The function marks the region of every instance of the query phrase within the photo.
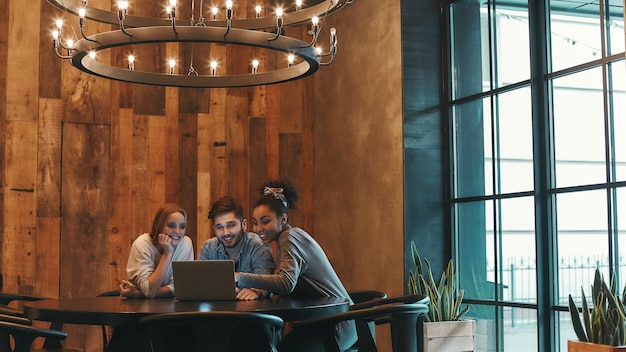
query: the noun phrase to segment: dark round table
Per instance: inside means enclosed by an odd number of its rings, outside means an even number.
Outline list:
[[[272,297],[251,301],[178,301],[172,298],[140,299],[126,299],[119,297],[66,298],[24,302],[24,313],[29,319],[75,324],[122,326],[137,323],[140,318],[153,314],[177,312],[208,311],[239,311],[265,313],[279,316],[285,321],[291,321],[302,320],[347,311],[349,307],[349,300],[341,298],[296,298],[276,296]]]

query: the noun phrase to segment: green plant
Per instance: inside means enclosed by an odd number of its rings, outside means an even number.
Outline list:
[[[434,279],[430,263],[427,259],[424,259],[426,271],[422,263],[422,259],[417,250],[415,243],[411,241],[411,252],[416,271],[409,270],[409,277],[407,282],[409,294],[422,294],[430,297],[429,310],[425,320],[430,322],[453,321],[461,320],[462,316],[469,311],[469,306],[461,307],[464,293],[463,289],[459,289],[459,281],[454,269],[453,260],[449,261],[447,267],[441,276],[438,283]]]
[[[616,285],[615,281],[611,277],[610,288],[597,268],[591,290],[592,307],[589,307],[584,291],[581,287],[582,297],[582,308],[580,313],[570,293],[569,298],[569,309],[573,326],[579,341],[614,346],[626,345],[626,321],[625,308],[623,303],[626,296],[626,287],[622,293],[622,299],[617,293]],[[580,316],[582,315],[582,322]]]

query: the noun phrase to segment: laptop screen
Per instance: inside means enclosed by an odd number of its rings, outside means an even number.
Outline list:
[[[235,300],[236,298],[234,275],[234,262],[231,260],[196,260],[194,261],[173,261],[172,264],[175,293],[175,299],[180,300]]]

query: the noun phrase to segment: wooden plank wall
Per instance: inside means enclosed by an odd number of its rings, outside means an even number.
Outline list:
[[[154,212],[163,202],[177,202],[189,211],[188,234],[196,246],[211,236],[207,213],[211,203],[226,193],[235,196],[250,214],[250,204],[256,200],[260,183],[269,178],[289,177],[293,180],[301,196],[299,210],[293,213],[294,222],[312,231],[313,181],[313,134],[312,77],[296,82],[251,88],[227,89],[184,89],[147,86],[111,81],[84,74],[53,55],[51,33],[55,18],[63,18],[77,30],[76,18],[56,9],[44,0],[34,1],[11,0],[0,2],[0,15],[9,21],[0,21],[0,221],[0,251],[1,291],[26,293],[54,297],[93,296],[112,289],[125,277],[125,267],[131,242],[141,233],[149,231]],[[284,61],[277,54],[237,47],[211,46],[208,54],[194,50],[194,65],[198,68],[207,56],[227,56],[226,69],[246,64],[251,56],[258,54],[263,66],[276,67]],[[136,56],[145,67],[161,70],[165,67],[165,53],[187,62],[189,45],[161,44],[157,46],[136,49]],[[98,327],[64,326],[70,334],[67,345],[89,351],[102,350]],[[98,59],[124,67],[128,48],[119,48],[102,53]],[[158,15],[159,7],[149,0],[135,0],[133,5],[144,9],[142,15]],[[234,14],[254,15],[255,2],[238,1]],[[112,0],[90,0],[88,5],[105,9],[117,9]],[[106,30],[110,26],[88,22],[86,32]],[[290,34],[297,35],[306,29],[290,29]]]

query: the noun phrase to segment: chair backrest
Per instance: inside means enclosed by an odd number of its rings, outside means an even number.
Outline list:
[[[210,311],[208,312],[185,312],[156,314],[142,318],[139,323],[151,344],[153,352],[166,351],[185,351],[190,352],[211,350],[223,352],[234,351],[275,351],[284,323],[280,317],[266,314],[247,312],[226,312]]]
[[[363,301],[355,304],[350,307],[350,310],[356,310],[392,304],[411,304],[416,303],[423,304],[428,306],[430,301],[429,297],[424,295],[403,295],[405,296],[386,297]],[[361,320],[355,321],[358,339],[356,349],[361,350],[367,350],[370,346],[374,345],[376,340],[375,327],[375,321],[365,322]]]
[[[387,297],[387,295],[385,292],[373,290],[355,290],[347,292],[349,295],[352,301],[356,304],[378,299],[383,299]]]
[[[369,300],[361,303],[356,303],[350,307],[350,310],[356,310],[378,306],[390,304],[409,304],[416,303],[428,305],[430,304],[430,298],[425,295],[419,294],[417,295],[409,295],[389,297],[384,298],[380,299]]]
[[[288,347],[302,345],[292,340],[302,339],[312,346],[316,341],[320,344],[310,350],[321,351],[340,351],[335,334],[335,327],[341,322],[353,320],[367,323],[372,322],[379,324],[390,324],[392,341],[392,351],[402,352],[411,351],[417,351],[418,340],[423,335],[418,332],[418,319],[428,313],[428,305],[419,303],[408,303],[406,304],[390,304],[341,313],[294,323],[292,330],[279,345],[279,352],[288,352],[297,350]],[[379,350],[373,338],[366,341],[359,340],[359,352],[375,352]]]
[[[19,316],[23,317],[22,304],[27,301],[35,301],[47,299],[47,297],[16,293],[8,293],[4,292],[0,294],[0,314]],[[61,344],[59,339],[53,337],[48,339],[46,339],[43,345],[44,349],[57,349],[61,350]],[[0,352],[10,351],[9,338],[6,332],[0,334]],[[56,322],[50,324],[50,330],[62,330],[64,324]],[[11,303],[16,301],[18,302],[17,307],[10,306]]]
[[[0,320],[0,331],[8,333],[9,335],[13,337],[15,347],[14,347],[13,352],[27,352],[31,350],[31,346],[34,340],[38,337],[43,337],[47,339],[63,340],[67,337],[67,333],[61,331],[39,328],[28,325],[2,320]],[[19,317],[12,317],[12,319],[19,319]],[[30,323],[29,319],[23,318],[27,320]]]

